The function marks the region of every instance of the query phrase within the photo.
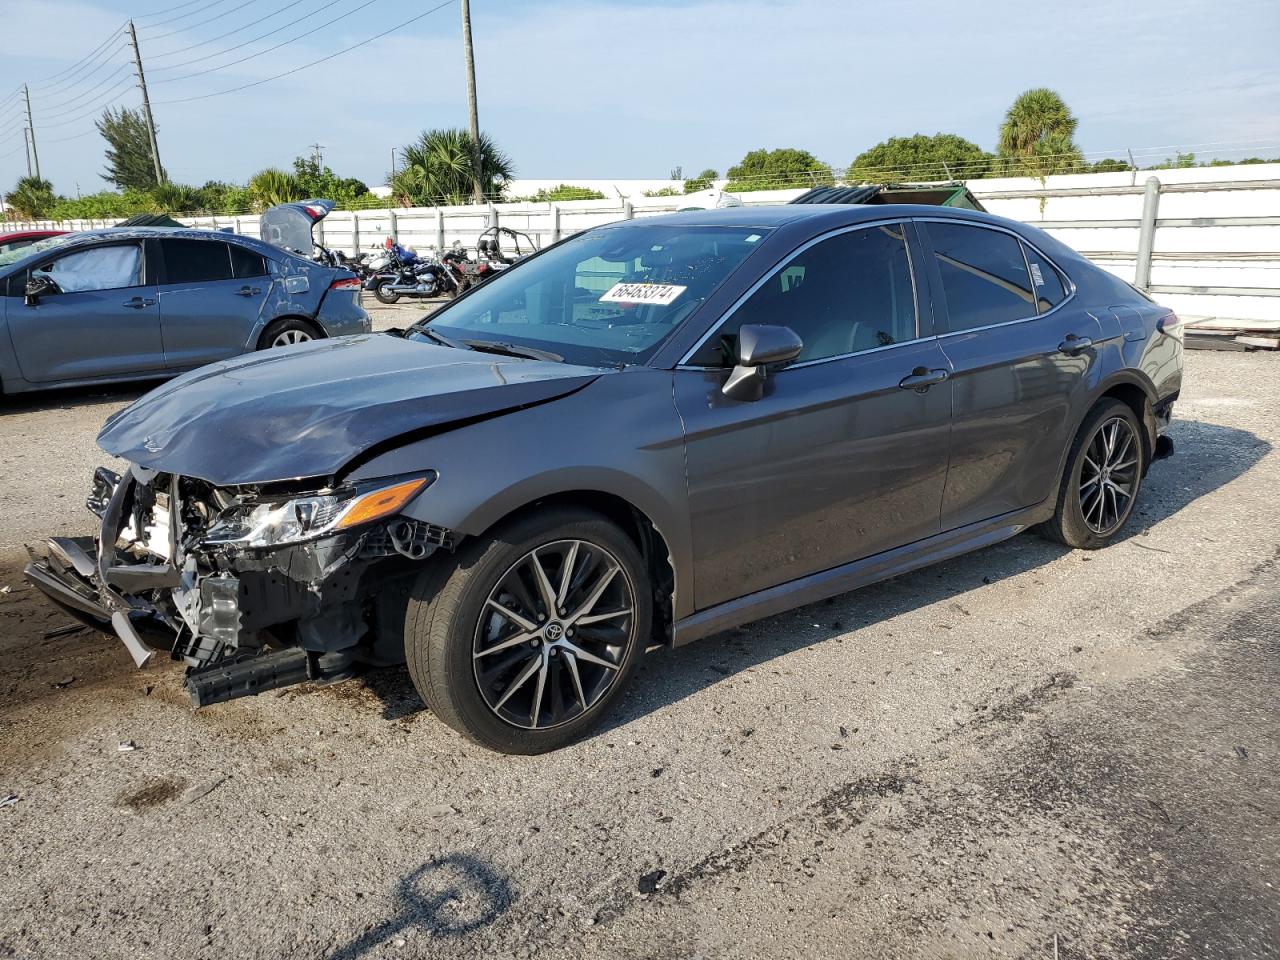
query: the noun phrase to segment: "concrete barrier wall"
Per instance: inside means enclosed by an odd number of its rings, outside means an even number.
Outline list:
[[[1153,176],[1161,182],[1149,284],[1152,296],[1189,317],[1214,316],[1280,328],[1280,165],[1274,164],[1054,176],[1043,182],[1030,178],[1002,178],[967,181],[968,187],[990,212],[1040,227],[1128,282],[1135,281],[1146,179]],[[587,200],[556,203],[504,203],[481,209],[474,206],[335,211],[322,224],[317,236],[325,245],[349,253],[382,246],[388,236],[419,250],[457,243],[470,247],[491,222],[528,233],[540,246],[560,237],[631,216],[642,217],[675,211],[689,202],[681,197],[635,197],[630,200]],[[257,216],[182,217],[190,225],[258,236]],[[785,203],[801,193],[799,189],[740,193],[744,205]],[[112,221],[29,224],[77,230],[109,226]]]

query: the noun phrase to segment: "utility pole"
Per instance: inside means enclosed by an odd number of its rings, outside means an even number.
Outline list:
[[[142,63],[134,23],[130,19],[129,24],[129,33],[134,55],[138,81],[142,96],[145,120],[146,121],[155,175],[157,183],[164,183],[166,179],[161,165],[158,149],[155,126],[148,95]]]
[[[389,179],[390,183],[388,184],[393,186],[394,179],[396,174],[396,156],[397,148],[393,146],[390,151],[390,159],[391,163]]]
[[[323,164],[322,152],[324,145],[318,143],[309,144],[313,151],[313,160],[315,163],[318,170],[322,168]]]
[[[29,132],[29,141],[31,156],[29,159],[34,159],[34,170],[36,178],[40,179],[40,170],[33,123],[28,86],[24,84],[23,88],[26,104],[26,108],[28,123],[27,128]],[[29,176],[31,171],[29,161]]]
[[[32,175],[32,169],[30,147],[30,133],[29,128],[24,126],[23,129],[26,161],[29,178]]]
[[[466,67],[470,135],[473,147],[473,170],[474,198],[476,203],[483,203],[485,199],[482,183],[482,164],[473,49],[469,0],[460,0],[465,61]]]

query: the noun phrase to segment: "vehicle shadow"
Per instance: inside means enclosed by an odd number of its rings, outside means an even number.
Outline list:
[[[168,378],[158,378],[154,380],[139,381],[117,384],[59,388],[0,396],[0,416],[14,415],[54,409],[71,409],[113,402],[132,402],[162,383]]]
[[[605,735],[628,722],[679,701],[736,674],[807,647],[847,635],[850,631],[942,601],[958,602],[966,592],[1033,570],[1071,551],[1031,534],[814,604],[730,630],[658,656],[644,657],[626,699],[593,736]],[[1191,421],[1175,423],[1172,433],[1177,449],[1174,458],[1154,464],[1144,482],[1137,509],[1119,542],[1140,542],[1152,527],[1180,512],[1193,502],[1242,476],[1272,450],[1271,445],[1250,432],[1215,424]],[[375,671],[363,680],[384,703],[384,716],[393,720],[425,709],[402,668]]]

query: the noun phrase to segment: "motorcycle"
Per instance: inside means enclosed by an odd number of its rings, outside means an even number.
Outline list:
[[[382,304],[394,304],[403,296],[422,299],[435,298],[442,296],[456,296],[463,288],[452,269],[434,256],[422,256],[410,249],[394,244],[388,250],[388,262],[383,268],[365,279],[364,288],[370,290]]]
[[[464,292],[492,277],[499,271],[489,260],[473,260],[459,242],[455,242],[453,248],[442,255],[440,261],[451,270],[458,287],[458,293]]]

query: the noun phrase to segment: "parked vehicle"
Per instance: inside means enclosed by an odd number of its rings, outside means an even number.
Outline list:
[[[327,267],[252,238],[204,230],[157,228],[113,228],[50,238],[0,256],[0,378],[0,389],[7,393],[78,384],[161,378],[249,351],[370,330],[370,321],[359,302],[359,282],[349,271]]]
[[[537,252],[537,246],[528,234],[505,227],[489,227],[477,238],[477,260],[486,263],[492,271],[499,271]],[[503,251],[502,241],[505,236],[511,243],[511,250]]]
[[[25,248],[38,241],[66,235],[67,231],[55,230],[29,230],[25,231],[0,232],[0,256]]]
[[[499,270],[488,260],[472,259],[460,243],[456,243],[452,248],[441,255],[440,260],[452,273],[459,294],[495,275]]]
[[[188,665],[186,688],[199,706],[304,680],[340,680],[363,663],[403,662],[434,715],[487,747],[522,754],[552,749],[585,732],[615,702],[647,647],[679,644],[994,543],[1032,527],[1072,548],[1099,549],[1123,534],[1150,463],[1173,452],[1166,431],[1182,381],[1183,339],[1178,317],[1036,228],[969,211],[917,206],[793,206],[727,209],[632,220],[590,230],[533,255],[401,333],[311,343],[280,357],[242,357],[183,376],[109,418],[98,444],[130,465],[123,478],[100,469],[89,504],[102,518],[100,541],[55,538],[26,575],[68,610],[117,632],[140,665],[151,655],[149,632]]]
[[[395,244],[388,247],[388,263],[376,272],[371,272],[364,282],[365,289],[371,290],[379,301],[385,304],[394,304],[402,297],[425,299],[456,295],[464,288],[453,271],[435,255],[419,255],[414,251]]]

